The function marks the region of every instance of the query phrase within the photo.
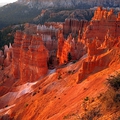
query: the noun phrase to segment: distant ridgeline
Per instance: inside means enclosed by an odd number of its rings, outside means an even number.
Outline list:
[[[62,22],[67,18],[76,18],[80,20],[84,19],[89,20],[93,17],[93,11],[89,8],[93,8],[94,11],[94,7],[98,6],[102,6],[110,8],[114,8],[117,10],[119,10],[120,4],[120,0],[91,0],[87,1],[79,0],[69,0],[63,1],[53,0],[47,1],[49,0],[35,0],[37,1],[31,0],[18,0],[17,2],[6,5],[2,7],[0,7],[0,29],[9,25],[25,23],[28,22],[33,23],[37,23],[43,24],[46,22]]]
[[[61,1],[55,0],[43,0],[45,1],[41,0],[18,0],[18,3],[25,4],[29,6],[34,7],[36,4],[36,7],[41,8],[54,8],[52,7],[61,8],[68,8],[73,7],[71,8],[75,7],[78,8],[76,7],[81,8],[88,8],[97,6],[112,7],[120,7],[120,1],[118,0],[84,0],[86,1],[80,0],[64,0],[66,1],[60,0]]]
[[[84,19],[89,20],[91,19],[93,15],[93,11],[89,10],[81,10],[77,8],[48,8],[44,8],[44,9],[40,7],[39,9],[35,7],[29,7],[31,6],[16,3],[12,3],[2,7],[0,7],[0,29],[9,25],[19,24],[28,22],[32,23],[43,24],[46,22],[64,22],[65,19],[70,17],[80,19],[78,20]]]
[[[18,0],[17,2],[6,5],[2,7],[0,7],[0,29],[4,27],[5,26],[12,24],[15,24],[27,22],[33,22],[33,19],[38,16],[39,16],[42,9],[48,10],[49,11],[50,9],[50,13],[45,16],[41,16],[41,19],[43,20],[39,21],[39,22],[43,23],[47,21],[58,21],[60,22],[62,16],[62,21],[64,21],[63,19],[68,18],[70,14],[69,11],[73,12],[73,10],[78,9],[89,9],[97,6],[110,7],[110,8],[113,7],[113,8],[120,7],[120,0],[89,0],[85,1],[81,0],[64,0],[66,1],[60,0],[39,0]],[[81,14],[81,17],[80,19],[79,20],[84,18],[88,20],[88,18],[86,17],[82,17],[83,16],[89,16],[89,20],[90,20],[92,16],[90,15],[89,11],[86,11],[86,15],[85,13],[76,13],[71,15],[73,15],[72,17],[76,16],[77,18],[77,15]],[[54,14],[51,13],[59,14],[58,13],[63,15],[55,17],[51,16]],[[64,14],[67,12],[69,14]],[[63,11],[60,13],[58,12]]]

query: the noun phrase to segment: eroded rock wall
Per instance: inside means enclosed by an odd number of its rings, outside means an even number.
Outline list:
[[[27,81],[31,82],[36,80],[47,73],[48,69],[47,65],[48,55],[48,51],[45,47],[42,40],[42,37],[37,35],[31,35],[24,33],[20,31],[17,31],[16,33],[14,42],[13,47],[13,60],[12,64],[13,72],[15,78],[20,78],[21,80],[22,81],[27,82]]]
[[[91,39],[92,40],[97,37],[99,37],[97,38],[103,42],[104,39],[106,35],[107,32],[108,34],[108,36],[116,38],[116,37],[120,36],[120,13],[117,14],[119,15],[115,15],[113,9],[109,10],[103,9],[102,7],[98,7],[96,10],[92,19],[90,22],[90,25],[87,26],[87,28],[84,33],[83,38],[87,39]]]

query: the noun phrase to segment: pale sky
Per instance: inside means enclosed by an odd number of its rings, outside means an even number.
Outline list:
[[[18,0],[0,0],[0,3],[12,3]]]

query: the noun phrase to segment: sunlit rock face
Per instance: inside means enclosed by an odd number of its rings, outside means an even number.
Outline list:
[[[11,64],[12,60],[12,53],[13,49],[11,45],[11,42],[9,45],[9,48],[6,44],[4,47],[4,56],[3,54],[4,58],[3,56],[4,60],[3,65],[5,67],[7,67]]]
[[[17,31],[15,37],[13,47],[13,55],[12,66],[13,74],[15,78],[20,78],[20,65],[19,67],[20,61],[20,54],[21,50],[22,38],[22,32],[21,31]]]
[[[98,37],[99,40],[103,41],[105,36],[108,31],[109,31],[109,37],[113,37],[115,38],[119,36],[120,36],[120,13],[117,14],[119,15],[115,15],[113,9],[109,10],[103,9],[102,7],[98,7],[95,12],[94,15],[94,16],[90,22],[90,25],[88,25],[86,30],[85,31],[83,36],[84,38],[93,39],[97,37]]]
[[[56,37],[57,39],[57,33],[58,31],[54,26],[50,25],[52,26],[41,25],[37,25],[37,34],[41,34],[42,35],[42,39],[46,48],[50,51],[57,49],[57,42]]]
[[[85,54],[86,54],[86,45],[85,40],[81,40],[80,37],[80,33],[79,31],[78,38],[77,40],[73,39],[75,38],[71,36],[73,35],[69,34],[69,35],[66,40],[64,37],[62,32],[63,31],[59,32],[58,37],[58,46],[57,53],[57,57],[59,60],[59,64],[63,64],[66,63],[71,60],[77,60]]]
[[[90,22],[84,21],[79,21],[76,19],[66,19],[64,23],[63,24],[53,23],[50,26],[50,23],[46,23],[46,25],[42,25],[26,24],[25,27],[24,33],[20,31],[17,31],[15,37],[15,41],[13,47],[13,59],[12,66],[13,74],[15,78],[19,78],[24,81],[33,81],[46,74],[48,69],[47,66],[47,61],[51,56],[55,58],[55,59],[58,58],[59,64],[60,65],[68,62],[72,60],[79,60],[83,55],[87,54],[87,58],[83,64],[83,73],[90,73],[97,65],[103,66],[101,61],[104,59],[100,59],[99,55],[103,54],[107,51],[110,51],[114,45],[118,42],[118,38],[120,35],[120,13],[117,14],[119,15],[115,15],[112,9],[108,11],[108,10],[98,7],[96,10],[92,19]],[[5,51],[6,57],[6,61],[3,63],[7,66],[9,65],[10,57],[9,58],[10,54],[6,52],[8,51],[7,46]],[[61,32],[59,29],[60,26]],[[57,55],[56,53],[57,50]]]
[[[53,48],[51,43],[52,39],[51,35],[49,33],[45,32],[44,36],[40,34],[37,34],[37,26],[35,25],[26,26],[25,32],[17,31],[16,33],[14,42],[13,46],[12,65],[4,69],[0,70],[0,118],[22,120],[48,120],[62,120],[69,115],[71,120],[76,119],[76,113],[81,116],[83,110],[86,105],[83,100],[88,96],[90,96],[90,101],[95,98],[108,89],[105,84],[109,75],[114,75],[115,71],[118,72],[120,71],[120,36],[118,31],[117,36],[113,36],[111,29],[107,29],[106,24],[108,21],[102,19],[98,16],[94,18],[89,23],[94,22],[93,27],[96,22],[102,23],[106,30],[104,34],[102,31],[97,30],[98,33],[95,36],[95,29],[91,29],[87,35],[87,29],[78,30],[76,38],[71,32],[65,38],[63,31],[58,32],[58,39],[57,56],[59,59],[59,65],[57,64],[55,69],[51,70],[50,69],[48,73],[47,63],[48,59],[48,51],[54,49]],[[7,66],[9,64],[10,56],[9,51],[11,45],[3,47],[6,49],[4,51],[0,51],[0,58],[4,57],[6,59],[1,63]],[[110,110],[109,114],[107,110],[104,115],[104,110],[101,117],[108,119],[109,115],[113,115],[113,111]],[[49,48],[47,52],[45,45],[45,41],[50,41],[49,45],[46,43]],[[94,99],[92,100],[93,108],[97,105],[96,108],[99,108],[99,103],[97,103],[93,104]],[[120,19],[119,14],[116,18],[117,24]],[[119,109],[115,115],[115,117],[110,117],[115,119],[117,114],[119,117]],[[111,22],[110,26],[114,28],[114,24]],[[103,108],[100,108],[101,112],[105,107],[103,104]],[[4,117],[7,113],[8,118]],[[55,54],[51,52],[50,56]],[[67,62],[69,64],[62,65]],[[90,35],[90,38],[86,37]],[[50,68],[52,69],[52,64]],[[42,78],[40,77],[46,75]],[[36,80],[40,81],[34,82]],[[98,120],[100,117],[98,115]],[[75,116],[72,114],[75,113]]]
[[[84,20],[78,21],[80,20],[76,19],[70,18],[72,19],[65,19],[65,22],[63,24],[63,34],[65,35],[69,35],[69,33],[72,33],[74,35],[78,34],[79,30],[81,34],[82,34],[84,30],[87,26],[89,23],[88,21]]]
[[[69,61],[69,57],[71,57],[71,60],[77,60],[81,57],[86,53],[86,43],[84,39],[82,39],[82,38],[84,31],[89,23],[88,21],[80,21],[76,19],[66,19],[64,23],[63,24],[63,31],[59,33],[58,34],[58,45],[57,54],[57,58],[59,58],[59,64],[63,64]]]
[[[1,49],[0,52],[0,65],[3,67],[7,67],[11,64],[12,58],[12,47],[10,43],[8,47],[8,45],[5,45],[3,48],[3,52]]]
[[[98,7],[94,14],[94,16],[90,22],[90,24],[86,29],[82,37],[86,42],[87,52],[87,57],[82,64],[81,70],[79,76],[79,80],[81,80],[85,75],[90,73],[94,71],[92,70],[95,70],[95,68],[104,68],[112,64],[112,61],[115,61],[113,57],[113,55],[115,56],[120,52],[119,50],[117,51],[118,46],[119,48],[120,41],[119,43],[120,35],[120,17],[118,12],[118,15],[115,15],[112,9],[110,10],[109,11],[100,7]]]
[[[12,66],[13,74],[15,78],[19,78],[24,82],[30,81],[31,82],[36,80],[47,73],[48,69],[47,64],[48,56],[48,52],[43,43],[41,36],[35,35],[30,35],[26,33],[20,32],[22,31],[17,31],[15,37],[15,38],[13,46],[13,59]]]
[[[55,23],[51,25],[48,23],[45,25],[39,25],[41,24],[38,25],[26,23],[25,26],[25,30],[24,30],[26,33],[40,35],[42,36],[42,39],[45,46],[49,51],[56,50],[57,48],[57,39],[56,41],[58,33],[58,29],[55,27],[54,26],[60,27],[59,26],[58,24],[57,26],[57,22],[55,25]]]
[[[4,67],[6,67],[10,65],[12,61],[11,52],[9,52],[11,51],[7,52],[6,57],[4,60]]]
[[[51,35],[51,37],[55,37],[57,32],[57,29],[56,31],[55,27],[52,26],[52,25],[48,27],[49,26],[43,25],[37,25],[37,32],[41,34],[44,34]]]

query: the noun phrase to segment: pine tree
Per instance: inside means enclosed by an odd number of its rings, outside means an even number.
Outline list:
[[[69,52],[67,57],[68,59],[69,62],[72,58],[71,53]]]

